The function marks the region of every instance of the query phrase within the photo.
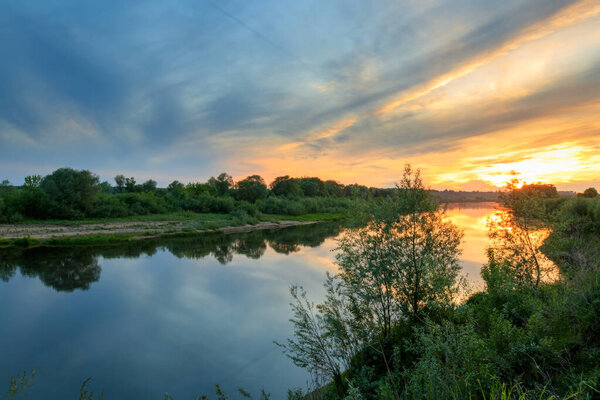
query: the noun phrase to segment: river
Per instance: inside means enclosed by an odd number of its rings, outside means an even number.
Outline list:
[[[217,382],[235,399],[235,391],[241,387],[255,394],[263,387],[277,399],[284,398],[287,388],[306,387],[308,376],[283,355],[273,341],[283,341],[291,335],[289,285],[302,285],[316,302],[323,297],[322,284],[326,271],[335,271],[334,254],[336,239],[344,229],[339,224],[329,223],[234,235],[213,234],[191,239],[148,240],[111,246],[57,248],[24,250],[16,248],[0,250],[0,394],[7,390],[10,377],[36,368],[36,381],[28,391],[30,399],[58,400],[77,398],[81,384],[89,376],[88,388],[96,392],[104,390],[104,399],[162,399],[167,391],[177,400],[189,400],[200,394],[214,395],[214,386]],[[461,263],[471,285],[476,288],[483,285],[478,271],[485,260],[487,240],[486,219],[495,213],[495,203],[449,205],[447,214],[465,233]]]

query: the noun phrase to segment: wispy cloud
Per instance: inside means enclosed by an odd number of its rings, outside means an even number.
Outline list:
[[[279,1],[179,2],[154,1],[83,5],[70,0],[57,4],[40,1],[0,5],[0,53],[7,62],[0,63],[0,155],[8,178],[17,181],[27,174],[66,165],[111,173],[119,169],[159,177],[163,184],[172,178],[200,180],[225,170],[239,177],[256,171],[270,178],[282,174],[312,174],[346,181],[385,186],[393,181],[406,160],[421,166],[432,185],[491,184],[507,168],[533,169],[537,163],[571,155],[578,162],[564,166],[569,181],[593,182],[593,154],[583,150],[599,137],[596,106],[600,101],[600,3],[594,0],[512,0],[485,3],[475,0],[416,2]],[[558,172],[539,178],[564,180]]]

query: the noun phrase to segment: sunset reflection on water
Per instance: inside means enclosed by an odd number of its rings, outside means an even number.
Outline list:
[[[461,256],[461,265],[469,283],[473,289],[483,289],[483,281],[480,274],[481,266],[487,262],[486,249],[490,244],[488,236],[488,220],[491,218],[496,218],[497,213],[502,212],[498,203],[489,202],[487,203],[452,203],[447,205],[447,215],[449,219],[465,232],[461,248],[463,252]]]

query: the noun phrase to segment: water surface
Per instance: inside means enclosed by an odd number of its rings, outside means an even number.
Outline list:
[[[60,400],[77,397],[82,380],[92,376],[90,387],[96,391],[104,389],[106,399],[162,399],[165,392],[185,400],[201,394],[213,394],[215,382],[232,394],[238,386],[257,394],[263,385],[276,399],[283,398],[287,387],[306,387],[308,375],[289,361],[274,344],[273,340],[284,341],[291,333],[288,287],[293,283],[304,286],[316,302],[322,299],[325,271],[335,271],[333,248],[343,227],[329,223],[234,235],[215,234],[191,239],[149,240],[112,246],[0,250],[0,393],[6,389],[9,378],[25,370],[37,369],[37,380],[29,393],[31,399]],[[462,264],[471,282],[480,285],[479,268],[485,260],[486,218],[494,212],[494,204],[450,206],[447,215],[466,232]]]

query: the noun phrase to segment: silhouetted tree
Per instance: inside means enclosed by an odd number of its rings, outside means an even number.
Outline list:
[[[598,192],[595,188],[591,187],[586,189],[585,189],[583,193],[582,194],[578,194],[578,196],[588,198],[594,198],[599,196]]]
[[[299,185],[304,195],[309,197],[322,196],[325,194],[324,185],[323,181],[316,177],[306,177],[302,178],[298,178]]]
[[[273,193],[278,196],[298,196],[301,192],[300,186],[297,180],[289,177],[288,175],[284,175],[276,178],[270,185],[270,187]]]

